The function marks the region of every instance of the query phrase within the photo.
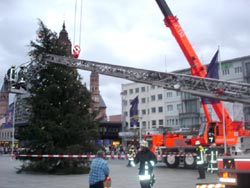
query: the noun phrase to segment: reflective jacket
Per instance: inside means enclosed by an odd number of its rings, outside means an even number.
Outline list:
[[[196,164],[199,165],[203,165],[205,162],[205,157],[204,159],[205,155],[205,151],[203,146],[199,145],[198,147],[197,145],[196,152]]]
[[[133,159],[134,161],[134,158],[136,155],[135,149],[134,148],[130,148],[128,152],[128,156],[127,154],[128,158],[128,160],[132,161]]]
[[[132,162],[132,164],[133,166],[138,163],[140,163],[139,168],[139,179],[142,180],[148,180],[152,177],[153,167],[157,162],[156,155],[147,148],[145,150],[139,151],[136,155],[136,156]]]

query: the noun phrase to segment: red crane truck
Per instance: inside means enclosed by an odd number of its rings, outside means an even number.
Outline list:
[[[216,144],[220,152],[221,153],[225,153],[223,145],[225,141],[228,147],[234,147],[238,144],[240,139],[246,137],[248,138],[250,135],[250,131],[245,129],[244,122],[238,121],[233,121],[229,114],[227,110],[223,105],[221,101],[217,101],[216,103],[211,103],[214,110],[218,117],[219,121],[213,121],[210,116],[207,105],[208,104],[202,103],[202,105],[206,118],[206,124],[201,125],[198,135],[191,138],[187,138],[183,135],[174,133],[160,134],[149,134],[145,136],[145,139],[148,140],[151,145],[151,149],[159,155],[159,160],[165,162],[168,166],[173,168],[179,165],[180,161],[184,161],[185,166],[188,168],[193,168],[195,165],[195,157],[194,153],[195,145],[195,141],[199,140],[202,145],[207,146],[211,145],[212,143]],[[169,27],[172,33],[184,54],[191,67],[191,74],[194,76],[203,77],[203,78],[207,76],[207,67],[202,64],[194,50],[181,26],[178,21],[177,17],[173,15],[167,4],[164,0],[156,0],[156,1],[164,16],[164,21],[166,26]],[[219,85],[216,89],[221,91]]]

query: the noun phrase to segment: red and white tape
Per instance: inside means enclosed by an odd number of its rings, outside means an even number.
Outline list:
[[[10,157],[14,158],[17,157],[36,158],[96,158],[96,155],[89,155],[91,154],[84,155],[78,154],[80,155],[73,155],[55,154],[14,154]],[[157,155],[158,159],[160,157],[174,156],[178,157],[187,156],[196,156],[196,154],[192,153],[165,153],[167,154]],[[116,155],[105,155],[105,157],[103,158],[110,159],[127,159],[128,157],[128,155],[120,154]]]

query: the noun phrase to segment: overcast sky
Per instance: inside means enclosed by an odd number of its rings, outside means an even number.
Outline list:
[[[82,12],[81,47],[82,50],[79,58],[107,63],[168,72],[189,67],[189,65],[171,33],[169,29],[165,27],[163,20],[163,16],[155,0],[82,0],[83,6]],[[220,47],[220,59],[225,60],[250,55],[250,0],[166,0],[173,14],[177,16],[181,25],[199,57],[204,64],[209,63],[217,48]],[[28,46],[31,40],[35,40],[38,27],[38,18],[42,20],[47,27],[53,31],[59,33],[62,28],[63,21],[65,21],[67,30],[73,45],[75,38],[75,43],[79,44],[80,33],[80,0],[78,1],[76,32],[74,37],[74,26],[75,4],[75,0],[0,0],[0,86],[2,86],[3,78],[6,73],[8,68],[12,65],[19,65],[29,61],[28,52],[30,50]],[[121,113],[121,85],[130,81],[104,76],[100,76],[100,92],[107,106],[107,115],[115,115]],[[84,81],[89,88],[89,73],[85,71],[80,71]]]

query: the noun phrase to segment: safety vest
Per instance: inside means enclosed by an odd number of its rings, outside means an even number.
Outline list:
[[[134,158],[136,154],[134,149],[130,149],[128,153],[128,160],[132,161]]]
[[[214,172],[212,171],[217,171],[218,170],[217,161],[218,151],[216,150],[211,150],[211,154],[210,159],[208,163],[208,166],[207,171]]]
[[[202,146],[198,146],[197,150],[196,148],[197,152],[196,161],[197,165],[201,165],[204,164],[204,148]]]

